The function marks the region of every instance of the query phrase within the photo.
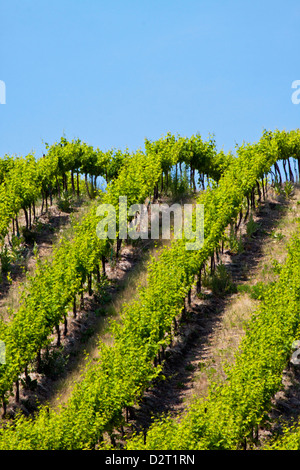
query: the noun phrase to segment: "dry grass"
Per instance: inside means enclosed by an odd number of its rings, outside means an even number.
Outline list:
[[[274,197],[275,201],[285,203],[285,206],[280,206],[279,210],[284,211],[283,215],[275,225],[271,231],[268,238],[264,243],[262,247],[262,256],[260,261],[257,266],[255,271],[251,274],[252,278],[252,282],[272,282],[275,278],[274,273],[272,268],[274,259],[280,264],[285,262],[287,254],[287,246],[296,230],[299,224],[300,216],[300,206],[298,202],[300,199],[300,189],[298,186],[294,188],[293,196],[289,201],[280,196]]]
[[[196,371],[193,378],[193,386],[188,396],[185,397],[185,406],[196,397],[207,397],[208,387],[211,381],[221,383],[227,378],[224,372],[224,366],[233,364],[236,352],[243,336],[245,323],[251,318],[251,316],[258,304],[258,301],[250,298],[248,294],[241,293],[233,296],[231,301],[225,309],[220,322],[214,330],[205,348],[203,348],[203,354],[199,363],[199,360],[193,364]]]

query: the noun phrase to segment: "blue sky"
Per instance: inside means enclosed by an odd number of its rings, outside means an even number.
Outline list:
[[[147,0],[0,0],[1,27],[0,32],[0,79],[6,83],[6,105],[0,105],[0,157],[7,153],[25,155],[34,150],[39,157],[44,150],[44,142],[54,143],[64,133],[69,140],[78,137],[87,143],[105,150],[113,147],[134,150],[144,145],[144,138],[157,139],[168,131],[188,137],[198,132],[206,139],[213,132],[219,149],[232,150],[236,143],[253,142],[259,139],[263,129],[291,129],[300,127],[300,106],[292,103],[292,81],[300,79],[299,45],[300,41],[300,3],[296,0]]]

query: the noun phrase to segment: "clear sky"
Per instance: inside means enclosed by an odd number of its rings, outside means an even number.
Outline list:
[[[0,157],[6,153],[25,155],[34,150],[39,157],[45,148],[43,142],[54,143],[65,133],[68,139],[78,138],[104,150],[114,147],[133,150],[144,146],[144,138],[155,139],[169,131],[188,137],[198,132],[206,139],[210,133],[215,134],[217,145],[227,151],[244,141],[253,142],[259,139],[263,129],[291,129],[300,127],[300,106],[292,103],[292,82],[300,79],[300,0],[70,0],[0,0],[0,79],[6,84],[6,104],[0,105]]]

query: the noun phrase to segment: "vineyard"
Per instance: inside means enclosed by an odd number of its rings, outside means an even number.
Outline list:
[[[47,146],[41,158],[4,156],[0,161],[0,200],[1,278],[0,339],[5,346],[5,360],[0,361],[0,391],[1,403],[0,450],[9,450],[165,450],[235,450],[300,449],[299,398],[300,368],[295,357],[295,341],[300,340],[300,250],[299,221],[300,131],[264,131],[258,142],[236,146],[235,153],[218,151],[213,136],[204,141],[198,133],[189,138],[168,134],[155,141],[145,139],[144,146],[135,152],[114,149],[103,151],[78,140],[69,141],[63,136],[59,142]],[[128,205],[146,204],[150,212],[156,204],[193,202],[195,211],[193,221],[195,230],[197,205],[204,206],[204,242],[199,250],[186,250],[187,232],[180,238],[152,240],[122,239],[119,198],[127,196]],[[97,209],[107,203],[116,209],[116,239],[102,239],[97,236],[97,228],[103,217]],[[51,247],[44,255],[40,243],[44,230]],[[65,219],[65,225],[53,226],[54,213]],[[17,302],[4,302],[9,296],[18,295]],[[127,215],[127,225],[134,220],[134,215]]]

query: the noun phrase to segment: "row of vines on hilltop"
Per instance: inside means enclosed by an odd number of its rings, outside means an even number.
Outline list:
[[[81,177],[84,177],[87,193],[91,199],[95,196],[97,179],[100,175],[108,183],[116,178],[122,166],[130,156],[129,150],[123,151],[112,149],[105,152],[98,148],[96,149],[78,139],[70,142],[63,136],[59,141],[50,146],[46,143],[47,154],[37,160],[31,153],[26,158],[6,156],[0,160],[0,211],[1,215],[0,228],[0,238],[4,239],[8,232],[12,221],[18,235],[19,231],[18,217],[21,210],[24,212],[27,228],[31,226],[31,221],[35,216],[35,205],[37,201],[42,200],[42,210],[54,196],[61,197],[65,191],[69,191],[79,196]],[[159,190],[163,190],[164,182],[168,186],[169,172],[176,162],[180,165],[185,162],[190,168],[192,182],[195,187],[195,169],[200,170],[202,182],[205,174],[219,176],[222,169],[230,161],[226,155],[216,153],[214,139],[204,143],[199,135],[194,136],[190,139],[178,138],[180,149],[177,162],[174,161],[174,156],[170,155],[170,150],[174,145],[176,138],[169,133],[167,138],[152,142],[146,139],[145,143],[146,153],[152,152],[159,153],[162,164],[162,178]],[[155,190],[156,197],[159,186],[157,182]]]
[[[198,136],[189,140],[170,136],[155,143],[147,142],[147,153],[138,152],[126,161],[115,181],[108,186],[107,192],[100,201],[117,205],[119,196],[126,195],[130,204],[144,201],[147,196],[156,192],[159,179],[182,160],[191,164],[191,168],[208,175],[210,164],[218,183],[200,195],[197,202],[204,205],[205,217],[205,238],[203,247],[198,251],[185,251],[185,240],[174,240],[169,248],[164,249],[158,259],[149,264],[147,286],[140,289],[137,299],[122,308],[121,324],[112,323],[114,342],[110,347],[100,343],[99,359],[90,363],[82,380],[75,388],[68,402],[57,411],[42,407],[37,416],[29,419],[21,416],[0,430],[0,449],[91,449],[101,445],[104,431],[110,433],[113,443],[113,429],[123,423],[123,411],[136,402],[154,377],[160,373],[161,368],[156,359],[162,355],[166,346],[171,342],[175,319],[184,314],[186,299],[195,281],[200,289],[201,271],[205,263],[219,249],[227,227],[240,219],[242,206],[245,198],[253,205],[255,190],[260,194],[265,188],[265,177],[280,158],[299,158],[299,132],[284,133],[289,150],[286,155],[281,154],[278,141],[282,133],[265,133],[260,141],[253,145],[244,145],[237,149],[237,158],[213,152],[210,143],[203,143]],[[68,306],[82,287],[86,277],[92,274],[105,255],[110,242],[97,239],[96,234],[97,219],[94,207],[78,230],[78,235],[66,251],[70,267],[70,274],[63,272],[64,256],[57,256],[57,264],[40,268],[43,272],[32,285],[30,292],[10,323],[2,326],[1,336],[8,346],[7,364],[1,365],[1,382],[3,399],[15,380],[47,341],[51,329],[66,316]],[[162,438],[163,431],[154,434],[154,444],[164,449],[166,444],[156,438]],[[138,438],[127,444],[129,448],[144,447]],[[198,160],[191,163],[197,148]],[[147,438],[150,448],[152,444],[150,432]],[[45,292],[43,299],[38,296],[41,292]],[[205,157],[210,163],[205,167]],[[204,163],[201,170],[201,157]],[[80,274],[72,279],[74,273]]]
[[[79,196],[81,174],[85,177],[87,193],[92,197],[95,191],[95,183],[98,176],[102,176],[108,182],[116,177],[120,168],[128,153],[114,150],[103,152],[78,140],[70,142],[63,137],[59,142],[50,146],[46,144],[48,152],[41,158],[37,159],[31,154],[25,157],[19,157],[5,156],[0,163],[0,211],[1,215],[0,226],[0,237],[2,241],[7,234],[12,221],[18,235],[20,233],[18,219],[20,211],[24,212],[26,223],[26,228],[30,228],[32,219],[35,215],[35,206],[38,200],[42,200],[42,211],[45,204],[47,209],[48,200],[52,203],[52,198],[56,196],[60,198],[65,191],[71,191]]]

